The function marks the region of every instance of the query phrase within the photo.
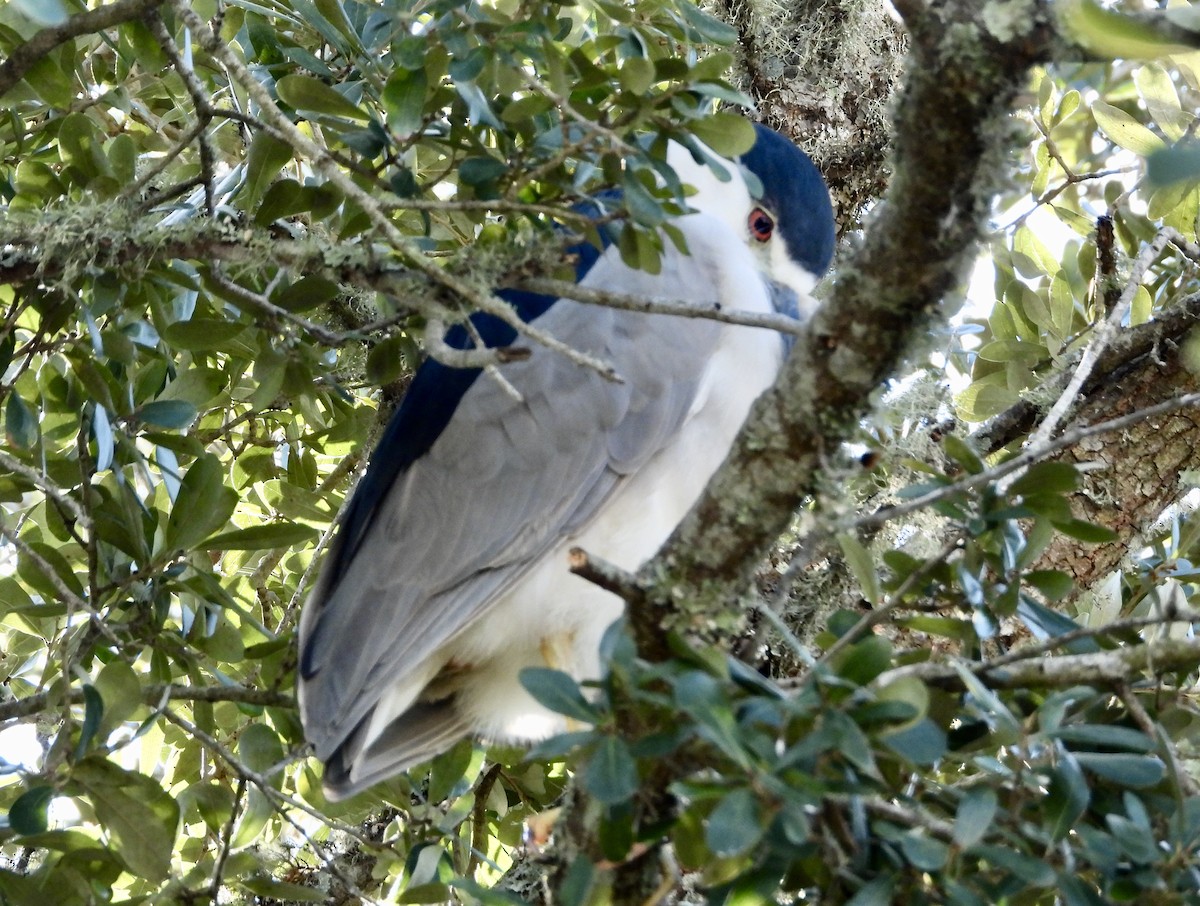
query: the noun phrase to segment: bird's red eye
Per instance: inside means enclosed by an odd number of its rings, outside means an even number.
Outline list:
[[[759,242],[766,242],[771,238],[775,226],[775,222],[771,215],[761,208],[756,207],[751,212],[748,219],[749,230],[752,237]]]

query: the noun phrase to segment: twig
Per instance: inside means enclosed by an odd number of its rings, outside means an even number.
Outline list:
[[[294,708],[296,703],[291,696],[269,690],[253,688],[238,685],[197,687],[168,684],[150,684],[142,689],[142,702],[153,707],[164,700],[179,701],[198,701],[212,703],[226,701],[249,705]],[[42,712],[53,702],[62,697],[70,704],[83,704],[84,698],[82,689],[72,689],[63,696],[59,692],[45,691],[10,701],[0,702],[0,722],[36,715]]]
[[[162,6],[163,0],[118,0],[116,2],[70,16],[65,22],[39,30],[32,37],[16,46],[8,57],[0,66],[0,98],[13,88],[28,72],[34,65],[56,47],[76,37],[104,30],[120,24],[141,18],[149,11]]]
[[[475,791],[475,804],[472,816],[471,854],[464,875],[471,878],[481,862],[481,857],[485,855],[488,834],[486,814],[487,802],[495,783],[503,769],[502,763],[495,763],[478,780]]]
[[[956,533],[937,553],[930,557],[907,577],[896,591],[889,595],[882,605],[875,608],[858,620],[856,624],[834,642],[822,655],[818,663],[827,664],[837,655],[883,621],[902,604],[906,595],[934,569],[948,558],[962,543],[961,533]]]
[[[1111,420],[1077,428],[1037,447],[1031,445],[1013,458],[990,469],[907,501],[883,508],[851,520],[836,530],[873,528],[966,490],[987,484],[1009,475],[1059,451],[1077,445],[1082,439],[1109,432],[1118,431],[1149,418],[1165,414],[1200,403],[1200,392],[1183,395]]]
[[[16,547],[22,557],[27,558],[49,581],[62,601],[71,610],[87,613],[94,627],[117,650],[122,649],[124,644],[107,624],[103,617],[83,598],[68,586],[49,562],[2,522],[0,522],[0,537]]]
[[[199,120],[191,126],[184,134],[166,153],[143,172],[141,176],[137,178],[118,193],[118,198],[127,199],[135,199],[140,196],[144,188],[154,181],[204,130],[207,124]]]
[[[174,68],[180,76],[195,108],[200,129],[196,136],[199,144],[201,161],[201,175],[205,199],[205,210],[209,217],[214,215],[216,205],[214,191],[214,155],[212,145],[205,131],[212,119],[208,94],[190,65],[183,57],[173,38],[167,29],[157,8],[145,15],[145,22]]]
[[[924,829],[934,837],[948,843],[954,842],[954,825],[928,814],[912,803],[906,807],[897,803],[876,797],[865,797],[853,794],[834,794],[826,797],[831,801],[846,805],[856,802],[861,804],[867,812],[879,817],[907,827]]]
[[[518,288],[550,296],[570,298],[582,302],[621,310],[681,317],[707,319],[730,324],[769,329],[793,336],[802,334],[805,330],[805,322],[782,314],[755,312],[696,305],[681,301],[659,297],[649,297],[586,287],[572,282],[548,278],[529,278],[521,281]]]
[[[28,466],[4,451],[0,449],[0,466],[27,479],[56,503],[71,514],[85,529],[90,529],[90,519],[76,500],[52,482],[47,476]]]
[[[518,347],[489,347],[483,346],[467,349],[459,349],[448,345],[444,339],[446,324],[439,318],[429,318],[423,334],[426,351],[430,356],[448,367],[470,369],[483,369],[507,362],[523,360],[529,358],[529,350]]]
[[[1200,786],[1181,765],[1175,743],[1149,715],[1129,685],[1123,685],[1118,690],[1118,694],[1133,720],[1147,737],[1158,742],[1160,749],[1169,765],[1180,795],[1193,797],[1200,793]]]
[[[246,794],[247,782],[244,777],[238,777],[236,792],[228,821],[224,825],[221,834],[221,846],[214,867],[212,880],[210,886],[210,900],[214,903],[220,902],[218,896],[222,887],[222,879],[225,865],[232,848],[233,831],[242,808]]]
[[[273,303],[262,294],[255,293],[225,276],[219,264],[214,263],[209,272],[212,280],[222,289],[237,299],[240,307],[247,307],[265,316],[295,325],[317,340],[332,346],[343,345],[346,341],[346,337],[301,317],[286,309]]]
[[[315,855],[324,863],[326,869],[337,878],[349,892],[371,906],[382,906],[380,901],[365,895],[313,838],[288,812],[283,805],[305,812],[327,826],[346,833],[363,844],[373,848],[379,845],[361,833],[358,829],[332,819],[306,804],[275,789],[268,776],[251,770],[216,739],[186,719],[164,708],[162,716],[198,739],[208,748],[220,757],[241,778],[256,787],[274,806],[281,819],[290,825],[306,842]]]
[[[1026,660],[1000,667],[984,662],[962,664],[963,668],[980,677],[990,688],[1009,689],[1068,687],[1072,685],[1105,683],[1115,685],[1129,682],[1135,673],[1147,672],[1156,675],[1177,671],[1191,671],[1200,665],[1200,638],[1158,640],[1102,652]],[[872,683],[877,689],[903,678],[912,677],[939,688],[960,691],[964,689],[962,677],[954,665],[927,662],[892,669],[881,674]]]
[[[619,596],[632,605],[644,598],[644,591],[634,575],[601,558],[593,556],[580,547],[572,547],[568,553],[568,567],[571,572],[607,591]]]

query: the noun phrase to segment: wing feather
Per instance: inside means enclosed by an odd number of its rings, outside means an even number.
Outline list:
[[[328,759],[372,713],[383,695],[402,689],[399,708],[409,707],[440,670],[436,651],[477,620],[548,549],[588,522],[622,479],[663,448],[688,415],[721,327],[713,322],[621,311],[560,300],[537,319],[538,326],[574,347],[610,360],[625,382],[614,384],[550,351],[535,347],[527,360],[505,366],[504,375],[523,397],[518,401],[495,382],[482,375],[463,396],[447,425],[426,453],[399,474],[377,507],[356,551],[337,577],[323,576],[306,607],[301,626],[302,671],[300,698],[307,733],[321,759]],[[583,285],[660,298],[675,298],[677,287],[691,287],[697,306],[718,302],[717,260],[729,250],[700,247],[710,232],[689,231],[681,220],[695,257],[684,256],[667,243],[660,275],[628,269],[611,247],[589,271]],[[428,747],[415,737],[408,754]]]

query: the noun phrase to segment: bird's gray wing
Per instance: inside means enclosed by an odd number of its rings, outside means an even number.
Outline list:
[[[662,448],[686,418],[721,328],[712,321],[636,313],[560,300],[536,321],[537,325],[570,345],[611,362],[624,381],[616,384],[554,352],[535,345],[528,360],[505,365],[502,374],[520,394],[519,400],[485,373],[473,383],[431,449],[397,477],[349,564],[333,582],[323,577],[307,604],[301,626],[301,648],[305,671],[299,687],[306,731],[320,758],[326,759],[371,712],[384,692],[410,682],[414,698],[443,665],[428,661],[433,652],[484,614],[500,593],[552,545],[587,522],[619,482]],[[692,256],[682,255],[667,242],[660,275],[627,268],[611,247],[589,271],[583,284],[617,292],[672,299],[686,286],[695,305],[717,304],[720,258],[728,249],[703,248],[706,235],[685,229]]]

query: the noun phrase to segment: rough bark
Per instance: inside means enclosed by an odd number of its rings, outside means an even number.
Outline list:
[[[1065,536],[1057,536],[1045,553],[1039,566],[1063,570],[1074,577],[1079,588],[1088,587],[1118,567],[1142,534],[1180,495],[1180,474],[1200,467],[1200,410],[1186,409],[1159,418],[1149,419],[1119,433],[1088,438],[1062,455],[1061,460],[1084,466],[1082,488],[1072,496],[1072,508],[1078,517],[1116,531],[1117,539],[1109,544],[1085,545]],[[1173,344],[1144,355],[1108,380],[1087,400],[1075,423],[1088,425],[1137,411],[1197,389],[1200,384],[1186,366],[1179,346]]]

